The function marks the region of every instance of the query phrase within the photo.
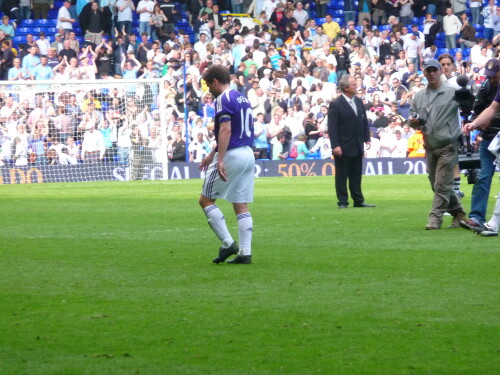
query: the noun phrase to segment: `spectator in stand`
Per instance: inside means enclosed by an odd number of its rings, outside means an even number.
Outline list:
[[[105,18],[103,12],[99,8],[99,3],[95,2],[90,2],[83,8],[79,16],[79,20],[80,26],[82,30],[85,34],[85,40],[97,45],[101,43],[102,39],[102,35],[105,28]]]
[[[132,0],[117,0],[116,4],[117,14],[117,31],[123,31],[124,34],[128,35],[132,34],[133,11],[135,11],[135,7]]]
[[[96,121],[89,119],[85,120],[85,129],[84,138],[82,144],[82,152],[81,150],[82,160],[86,163],[95,163],[103,161],[105,153],[105,149],[104,140],[103,136],[101,132],[96,130]]]
[[[40,63],[40,59],[38,55],[38,50],[36,46],[30,48],[29,53],[29,54],[24,57],[22,61],[22,66],[25,70],[26,74],[31,75],[33,75],[35,67]]]
[[[4,39],[1,43],[1,47],[0,70],[0,79],[4,80],[8,80],[8,74],[13,65],[14,55],[11,46],[10,41]]]
[[[167,33],[164,26],[167,19],[164,13],[163,13],[159,4],[154,5],[154,12],[150,19],[151,33],[151,37],[153,41],[158,40],[162,40],[162,45],[167,38]]]
[[[77,52],[73,49],[71,47],[71,41],[69,40],[65,40],[63,43],[63,49],[58,53],[60,60],[64,59],[66,57],[68,60],[74,57],[75,58],[77,58]]]
[[[20,0],[19,3],[19,21],[21,21],[25,19],[30,19],[31,17],[31,0]]]
[[[64,49],[63,38],[61,34],[57,33],[54,36],[55,40],[51,43],[51,48],[55,48],[56,49],[56,53],[58,54]]]
[[[204,5],[202,0],[188,0],[187,5],[187,12],[189,19],[189,23],[193,26],[195,25],[199,18],[200,12]]]
[[[3,30],[5,33],[5,38],[9,40],[11,40],[15,35],[15,28],[11,23],[10,25],[10,20],[9,16],[5,15],[2,18],[2,23],[0,26],[0,30]]]
[[[39,52],[40,55],[47,55],[51,45],[50,46],[50,42],[46,37],[45,33],[42,30],[39,34],[39,38],[36,42]]]
[[[144,31],[141,35],[141,42],[139,43],[136,55],[137,59],[140,63],[141,67],[144,67],[148,61],[147,54],[153,47],[152,43],[148,41],[148,34]]]
[[[68,0],[63,3],[63,6],[59,9],[57,18],[57,22],[56,27],[58,28],[62,28],[66,31],[74,30],[73,29],[73,25],[72,25],[76,20],[72,18],[69,10],[71,6],[71,2]]]
[[[140,34],[147,33],[148,39],[151,34],[151,30],[150,19],[152,14],[154,14],[154,7],[155,3],[151,0],[141,0],[138,5],[136,13],[140,14],[139,19],[140,23],[139,24]]]
[[[494,32],[493,29],[493,17],[496,13],[496,9],[497,7],[495,3],[495,0],[489,0],[487,6],[483,9],[481,13],[483,17],[484,21],[484,32],[483,30],[484,35],[484,39],[492,41]]]
[[[472,17],[472,24],[480,24],[481,22],[481,8],[483,4],[483,0],[470,0],[469,6]]]
[[[462,13],[461,17],[462,23],[460,35],[458,41],[460,44],[460,48],[464,49],[473,47],[475,45],[476,37],[475,39],[476,32],[475,28],[469,23],[468,17],[466,13]]]
[[[461,27],[462,25],[459,18],[453,14],[452,8],[446,8],[446,15],[443,19],[443,26],[445,34],[446,48],[451,49],[456,48],[456,40],[458,35],[460,35]]]
[[[330,43],[334,41],[336,39],[337,35],[340,31],[340,27],[338,23],[334,21],[333,20],[332,16],[328,13],[325,17],[325,23],[322,25],[324,33],[327,35]]]
[[[34,19],[47,19],[48,17],[48,11],[54,7],[54,1],[52,0],[32,0],[32,6]]]
[[[48,65],[48,59],[46,55],[42,55],[40,58],[40,64],[38,64],[30,75],[32,79],[37,80],[51,80],[55,77],[54,76],[52,68]]]
[[[13,63],[13,67],[9,69],[8,74],[8,81],[26,80],[28,76],[27,75],[25,69],[21,67],[21,59],[17,58],[14,58]]]
[[[70,48],[73,49],[78,55],[78,53],[80,49],[80,44],[76,37],[76,34],[73,30],[66,33],[67,38],[66,36],[65,40],[68,40],[70,43]]]
[[[95,61],[97,68],[98,74],[98,78],[108,78],[113,76],[114,71],[111,65],[111,60],[113,53],[113,49],[110,41],[102,40],[101,44],[97,45],[95,51],[97,55]]]

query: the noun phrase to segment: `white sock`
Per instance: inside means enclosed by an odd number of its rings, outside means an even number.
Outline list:
[[[208,220],[209,225],[216,235],[221,241],[223,248],[229,248],[234,241],[232,237],[227,228],[224,216],[220,209],[215,204],[204,208],[205,214]]]
[[[240,254],[243,255],[251,255],[251,246],[253,226],[253,220],[250,212],[248,212],[237,215],[238,225],[239,244]]]
[[[500,193],[498,197],[494,208],[492,217],[491,218],[488,222],[488,224],[493,230],[498,231],[500,222]]]

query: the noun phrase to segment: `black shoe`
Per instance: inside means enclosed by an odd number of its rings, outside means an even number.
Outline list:
[[[251,264],[251,255],[242,255],[238,254],[234,259],[228,261],[227,263],[230,264]]]
[[[348,203],[338,203],[338,207],[341,209],[345,209],[348,208]]]
[[[214,259],[213,258],[213,263],[220,264],[218,263],[223,263],[226,259],[232,255],[237,254],[239,250],[238,246],[237,246],[236,242],[233,242],[231,246],[227,248],[222,248],[222,246],[219,250],[219,256]]]
[[[377,206],[373,204],[369,204],[362,202],[364,203],[354,204],[354,207],[363,208],[375,207]]]

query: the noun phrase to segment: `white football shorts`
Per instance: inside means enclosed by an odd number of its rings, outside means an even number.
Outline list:
[[[215,154],[212,164],[208,167],[205,178],[202,190],[202,194],[211,199],[218,199],[220,198],[232,203],[248,203],[253,202],[255,157],[250,146],[245,146],[228,150],[225,155],[224,162],[228,179],[225,183],[220,177],[217,170],[218,153]]]

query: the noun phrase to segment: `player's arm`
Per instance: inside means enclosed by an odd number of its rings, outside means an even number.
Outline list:
[[[231,134],[231,121],[225,121],[220,123],[220,127],[217,146],[218,150],[217,169],[220,176],[223,181],[227,181],[227,175],[225,169],[224,162],[224,158],[228,147]]]
[[[474,121],[470,123],[464,125],[464,133],[468,133],[473,130],[480,126],[486,125],[493,118],[500,108],[500,103],[494,100]]]

